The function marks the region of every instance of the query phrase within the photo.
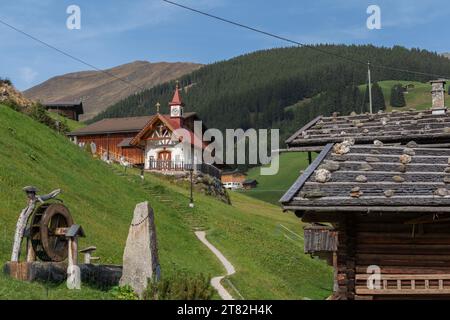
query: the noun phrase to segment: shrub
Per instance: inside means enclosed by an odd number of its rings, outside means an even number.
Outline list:
[[[22,110],[22,109],[18,104],[13,101],[8,99],[9,100],[2,101],[1,103],[6,106],[16,111],[21,112]]]
[[[12,86],[12,83],[10,79],[6,78],[0,78],[0,84],[5,84],[11,86]]]
[[[122,286],[124,287],[116,286],[118,287],[114,287],[111,291],[112,295],[118,300],[138,300],[138,296],[135,293],[131,286]]]
[[[175,275],[165,279],[161,279],[158,283],[150,282],[144,297],[147,300],[211,300],[214,293],[214,290],[210,283],[210,278],[202,275],[191,276],[185,273],[178,273]]]
[[[55,120],[49,116],[47,112],[41,104],[37,103],[28,108],[28,109],[26,113],[32,118],[37,121],[55,130],[59,131],[58,126]]]

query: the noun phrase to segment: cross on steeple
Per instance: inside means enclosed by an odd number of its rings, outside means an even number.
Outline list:
[[[161,113],[160,112],[160,107],[161,105],[158,101],[155,106],[156,106],[157,114]]]

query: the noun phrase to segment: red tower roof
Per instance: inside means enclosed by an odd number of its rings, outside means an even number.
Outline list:
[[[184,105],[184,103],[182,101],[179,90],[179,84],[177,83],[174,95],[171,102],[169,104],[170,106],[179,105]]]

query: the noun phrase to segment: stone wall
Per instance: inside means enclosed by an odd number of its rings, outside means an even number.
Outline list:
[[[196,191],[215,198],[227,204],[231,204],[231,200],[227,191],[223,186],[221,181],[218,179],[202,173],[201,172],[197,172],[193,174],[194,191]],[[160,175],[174,183],[189,187],[190,181],[190,176],[189,172],[177,172],[176,174],[170,175]]]

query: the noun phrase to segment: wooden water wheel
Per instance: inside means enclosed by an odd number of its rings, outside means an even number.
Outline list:
[[[42,261],[51,262],[62,262],[68,257],[68,241],[65,236],[65,231],[74,224],[72,217],[67,207],[58,203],[46,203],[37,208],[31,219],[30,234],[32,245],[37,257]]]

